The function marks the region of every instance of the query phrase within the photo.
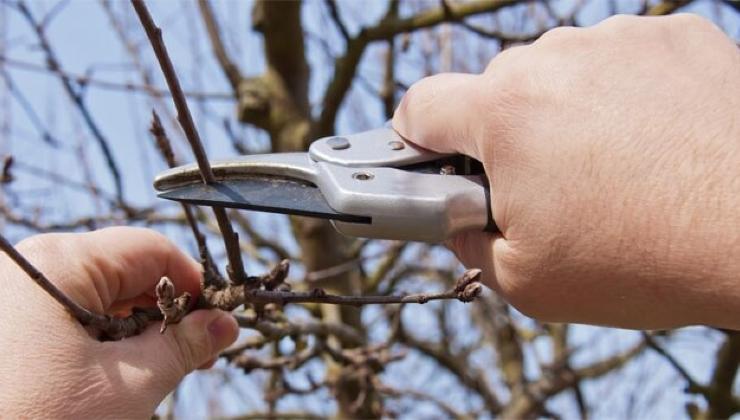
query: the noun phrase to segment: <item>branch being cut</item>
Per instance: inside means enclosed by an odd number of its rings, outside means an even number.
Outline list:
[[[216,182],[204,148],[193,120],[185,97],[163,40],[161,30],[154,22],[143,0],[131,0],[132,4],[149,39],[171,93],[173,101],[177,110],[177,117],[196,158],[204,183],[211,184]],[[238,236],[234,231],[224,208],[212,207],[223,237],[229,263],[227,267],[227,272],[232,282],[239,284],[247,282],[247,277],[242,260]]]
[[[191,207],[185,203],[181,203],[186,219],[196,241],[202,265],[204,269],[203,282],[204,287],[214,286],[221,289],[225,285],[225,281],[221,276],[208,247],[205,236],[201,233]],[[168,137],[156,112],[152,110],[152,120],[150,131],[154,138],[157,148],[170,168],[178,166]]]

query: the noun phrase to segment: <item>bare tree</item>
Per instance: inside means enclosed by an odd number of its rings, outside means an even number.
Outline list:
[[[210,416],[309,418],[336,415],[343,418],[412,416],[509,418],[615,414],[628,417],[687,413],[693,418],[729,417],[740,410],[733,386],[740,361],[740,334],[708,328],[642,333],[560,324],[542,324],[523,316],[490,291],[482,292],[474,270],[463,272],[452,256],[439,246],[343,237],[323,220],[181,206],[157,201],[148,187],[156,171],[196,159],[205,183],[213,181],[208,155],[305,151],[312,140],[341,131],[366,129],[390,117],[403,92],[417,78],[441,71],[480,71],[497,52],[516,44],[530,42],[554,26],[588,25],[616,12],[657,15],[686,10],[703,13],[727,30],[738,27],[737,5],[731,1],[530,1],[514,0],[346,2],[312,0],[303,3],[256,0],[252,3],[198,1],[173,5],[135,0],[131,4],[102,0],[98,3],[5,1],[0,8],[0,153],[5,153],[0,174],[0,212],[5,237],[17,238],[36,232],[91,229],[118,224],[144,225],[163,230],[198,255],[205,268],[202,296],[195,306],[234,310],[244,334],[237,344],[224,352],[216,369],[192,380],[218,384],[218,392],[194,393],[184,383],[161,408],[161,415],[176,416],[187,407],[206,407]],[[134,311],[129,318],[113,321],[57,297],[81,322],[94,325],[109,339],[134,334],[154,320],[176,323],[190,305],[164,278],[157,289],[160,310]],[[57,23],[83,9],[106,32],[106,40],[120,50],[114,72],[93,57],[82,70],[55,30]],[[54,295],[53,286],[5,242],[1,245],[35,280]],[[136,140],[121,134],[108,117],[116,103],[130,103],[117,119],[126,120]],[[33,77],[53,83],[42,100]],[[42,161],[77,162],[76,167],[44,165]],[[662,389],[680,394],[679,399],[658,395]],[[251,9],[251,28],[246,27],[247,8]],[[405,305],[436,300],[422,306]]]

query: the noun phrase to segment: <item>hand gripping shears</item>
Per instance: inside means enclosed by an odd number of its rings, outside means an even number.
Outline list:
[[[335,228],[346,235],[371,238],[439,242],[465,230],[497,230],[491,212],[490,190],[481,163],[462,155],[439,154],[419,147],[405,140],[391,128],[381,128],[350,135],[325,137],[312,143],[307,153],[283,153],[248,155],[211,163],[217,183],[203,184],[197,165],[191,164],[169,169],[155,177],[154,186],[159,192],[159,197],[193,204],[253,210],[330,219]]]

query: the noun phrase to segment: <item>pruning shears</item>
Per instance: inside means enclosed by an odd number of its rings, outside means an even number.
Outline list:
[[[419,147],[405,140],[391,128],[385,127],[349,135],[325,137],[314,141],[307,152],[247,155],[211,163],[216,182],[204,185],[197,165],[191,164],[170,169],[159,174],[153,183],[159,197],[191,204],[235,208],[330,219],[337,230],[349,236],[431,242],[440,242],[460,232],[468,230],[497,230],[491,212],[490,190],[481,163],[462,155],[439,154]]]

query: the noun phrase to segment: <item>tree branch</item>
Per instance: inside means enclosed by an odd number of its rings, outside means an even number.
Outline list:
[[[142,92],[158,96],[172,96],[168,90],[157,88],[147,84],[139,84],[131,82],[117,82],[95,78],[88,75],[77,74],[58,68],[53,68],[48,65],[41,65],[8,57],[4,55],[0,54],[0,61],[12,68],[38,73],[53,74],[57,76],[66,78],[83,87],[95,87],[107,90],[127,92]],[[200,101],[207,100],[234,101],[236,99],[233,93],[217,92],[185,91],[184,95],[189,98]]]
[[[479,396],[480,396],[484,403],[487,411],[495,414],[500,412],[502,408],[501,403],[493,388],[489,384],[482,372],[478,370],[470,369],[465,359],[456,354],[451,353],[451,349],[432,343],[420,340],[409,334],[405,330],[402,323],[399,323],[398,336],[398,342],[403,343],[419,351],[432,359],[456,377],[462,385]]]
[[[716,355],[716,364],[708,386],[708,392],[706,395],[709,407],[706,416],[708,418],[728,418],[740,411],[740,400],[733,395],[733,387],[740,363],[740,333],[735,331],[727,333],[725,342],[721,346]]]
[[[204,183],[211,184],[216,182],[205,151],[189,110],[186,99],[181,88],[175,71],[162,37],[161,29],[156,26],[143,0],[132,0],[132,4],[149,39],[171,93],[173,101],[177,110],[177,117],[190,144],[197,161]],[[238,236],[235,232],[223,208],[212,207],[223,238],[229,263],[227,267],[227,272],[231,281],[240,284],[247,282],[247,277],[242,261]]]
[[[694,0],[664,0],[648,9],[645,14],[649,16],[657,16],[669,14],[674,12],[679,8],[687,5]]]
[[[647,345],[649,347],[664,358],[686,381],[688,385],[688,389],[694,392],[700,392],[705,388],[699,382],[695,380],[681,364],[666,350],[652,337],[652,335],[646,332],[642,332],[643,339]]]
[[[123,188],[120,171],[114,157],[107,140],[93,118],[80,92],[73,87],[71,81],[61,69],[61,66],[48,40],[44,31],[44,27],[37,22],[29,9],[23,1],[19,1],[17,4],[18,9],[27,21],[33,28],[37,36],[40,45],[45,54],[47,64],[50,69],[58,75],[66,93],[79,111],[90,131],[100,147],[114,182],[117,197],[122,205],[124,201],[123,196]]]
[[[540,379],[527,385],[523,392],[514,394],[501,414],[501,418],[521,418],[536,417],[537,412],[544,410],[544,402],[551,397],[573,386],[581,380],[598,378],[620,368],[642,352],[647,346],[646,340],[641,340],[630,348],[622,352],[578,369],[565,369],[565,365],[555,366],[553,371],[542,375]]]
[[[213,286],[221,289],[225,284],[213,259],[207,244],[205,236],[201,233],[191,207],[187,204],[181,202],[181,206],[186,217],[187,222],[195,239],[204,270],[203,285],[205,287]],[[154,137],[157,148],[170,168],[178,166],[168,137],[156,112],[152,110],[152,122],[150,128],[150,132]]]
[[[414,303],[423,304],[431,300],[454,299],[464,302],[470,302],[480,295],[483,286],[478,282],[481,273],[480,269],[469,269],[461,276],[454,288],[441,293],[400,295],[390,296],[349,296],[328,294],[322,289],[317,288],[307,292],[294,292],[283,290],[248,289],[239,285],[230,286],[222,290],[207,289],[203,292],[205,300],[209,305],[224,310],[232,310],[243,304],[274,304],[285,305],[291,303],[317,303],[356,306],[376,304],[399,304]],[[287,267],[284,273],[274,271],[279,269],[279,264],[272,272],[258,279],[254,283],[265,283],[270,276],[282,278],[287,274]]]
[[[336,1],[337,0],[325,0],[324,2],[328,9],[331,17],[341,34],[344,39],[348,42],[350,41],[350,37],[349,33],[340,16]]]
[[[336,115],[356,73],[356,69],[368,44],[380,40],[388,40],[399,34],[411,32],[433,26],[443,22],[458,21],[466,17],[486,13],[490,13],[515,4],[525,2],[521,0],[478,0],[457,5],[453,7],[440,7],[406,18],[399,19],[392,14],[393,4],[389,7],[389,11],[386,15],[377,25],[362,29],[358,35],[349,41],[344,55],[336,60],[334,71],[334,75],[327,88],[322,105],[322,111],[317,121],[314,122],[311,133],[314,138],[330,135],[333,131],[333,127]]]
[[[294,322],[286,320],[273,322],[261,320],[256,317],[250,317],[242,315],[235,316],[240,327],[257,330],[266,338],[272,341],[278,340],[286,336],[301,335],[314,335],[324,337],[332,335],[337,337],[344,343],[354,346],[365,344],[365,338],[352,328],[344,324],[325,321],[308,321]]]
[[[16,100],[29,119],[31,123],[38,132],[44,142],[54,147],[58,147],[60,143],[49,131],[45,126],[38,114],[20,89],[18,89],[14,81],[9,74],[4,68],[0,68],[0,76],[2,76],[8,91]],[[2,56],[0,56],[0,63],[2,60]]]
[[[220,65],[223,72],[235,92],[237,92],[239,84],[242,78],[241,73],[237,65],[232,61],[227,52],[220,34],[220,29],[210,4],[209,0],[198,0],[198,6],[215,56]]]

